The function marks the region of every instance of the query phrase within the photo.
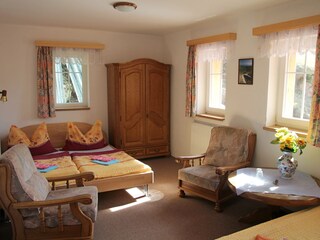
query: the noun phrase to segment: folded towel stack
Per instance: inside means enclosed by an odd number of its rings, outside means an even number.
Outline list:
[[[99,155],[93,156],[95,155],[91,156],[90,157],[92,162],[99,164],[108,166],[119,162],[119,160],[118,160],[113,157]]]

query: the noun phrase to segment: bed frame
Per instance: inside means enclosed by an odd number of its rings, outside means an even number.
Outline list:
[[[103,179],[95,179],[89,182],[85,182],[85,185],[89,186],[96,186],[99,192],[103,192],[115,190],[120,189],[124,189],[133,187],[144,186],[147,194],[148,188],[148,184],[154,183],[154,173],[152,170],[144,173],[132,174],[123,176],[107,178]],[[66,137],[67,131],[67,121],[62,123],[47,123],[47,128],[52,145],[56,148],[62,148],[65,144]],[[81,122],[72,122],[77,126],[81,132],[87,132],[92,126],[92,124]],[[27,135],[30,139],[36,128],[40,125],[39,124],[35,125],[26,126],[21,128]],[[6,136],[5,138],[1,140],[1,148],[3,152],[9,148],[7,144],[8,140]],[[104,131],[104,135],[105,143],[108,144],[106,135]]]

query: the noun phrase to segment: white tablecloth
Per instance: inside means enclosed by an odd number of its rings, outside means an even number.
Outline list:
[[[278,194],[291,194],[295,195],[316,197],[320,198],[320,189],[315,180],[309,175],[305,173],[297,171],[296,172],[292,179],[284,179],[280,178],[280,174],[278,169],[262,169],[264,175],[258,178],[256,168],[243,168],[238,170],[236,176],[229,178],[229,182],[236,188],[237,196],[245,192],[277,193]],[[276,186],[273,182],[278,179],[278,183]]]

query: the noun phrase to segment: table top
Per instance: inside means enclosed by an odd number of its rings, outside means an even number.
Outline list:
[[[236,192],[239,196],[265,203],[269,205],[280,206],[307,206],[320,204],[320,180],[302,172],[297,172],[293,180],[281,179],[277,169],[272,169],[262,168],[263,175],[256,175],[257,168],[243,168],[229,174],[228,179],[228,184],[233,191]]]

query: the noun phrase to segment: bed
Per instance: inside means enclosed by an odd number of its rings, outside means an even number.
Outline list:
[[[311,240],[320,239],[320,222],[319,218],[320,214],[320,206],[315,207],[302,210],[265,222],[257,225],[223,237],[217,239],[220,240],[282,240],[294,240],[309,239]]]
[[[87,185],[93,185],[97,187],[99,192],[103,192],[140,186],[144,186],[146,191],[148,189],[148,185],[154,182],[154,173],[150,166],[132,157],[119,149],[116,149],[107,143],[107,138],[105,132],[103,132],[104,146],[93,150],[86,150],[66,151],[62,150],[66,143],[66,139],[68,128],[67,122],[62,123],[51,123],[45,124],[48,135],[52,146],[59,151],[46,154],[41,154],[34,157],[35,162],[49,164],[53,162],[59,167],[55,170],[43,173],[47,178],[61,176],[68,174],[75,174],[90,171],[94,173],[95,179],[84,184]],[[117,159],[118,163],[108,166],[103,166],[92,162],[91,160],[92,156],[107,157],[111,157]],[[19,128],[30,140],[40,124],[36,125],[32,125]],[[82,122],[72,122],[83,134],[91,130],[94,125]],[[8,148],[8,136],[1,140],[1,148],[3,152]]]

